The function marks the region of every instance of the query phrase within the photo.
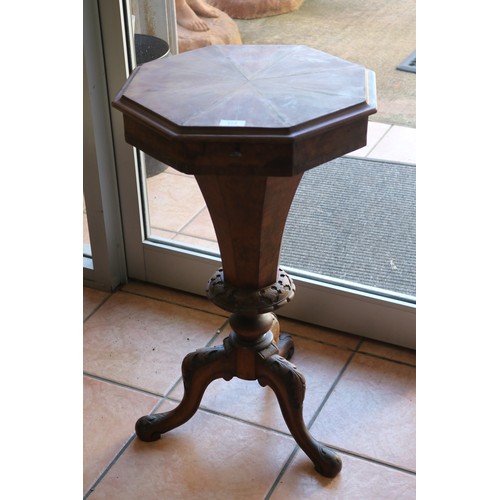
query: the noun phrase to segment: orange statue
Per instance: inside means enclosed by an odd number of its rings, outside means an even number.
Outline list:
[[[177,23],[187,29],[193,31],[208,31],[210,26],[197,16],[213,18],[218,17],[218,10],[206,4],[204,0],[176,0],[176,13]]]

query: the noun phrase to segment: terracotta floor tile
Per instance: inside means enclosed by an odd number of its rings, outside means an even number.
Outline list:
[[[152,228],[158,228],[171,231],[178,231],[194,217],[205,205],[203,197],[193,176],[183,176],[164,172],[149,178],[147,182],[150,223]]]
[[[211,218],[207,208],[203,209],[187,226],[182,229],[182,234],[187,235],[200,237],[199,238],[216,241],[217,239]]]
[[[87,287],[83,287],[83,318],[84,320],[99,306],[110,296],[110,293]]]
[[[135,439],[97,486],[91,500],[106,499],[134,500],[183,499],[234,499],[263,500],[295,446],[294,441],[284,436],[199,410],[187,423],[163,435],[160,440],[148,443]],[[171,410],[175,405],[167,404],[161,411]]]
[[[216,306],[205,296],[201,296],[164,287],[136,281],[131,281],[123,286],[121,290],[128,292],[144,296],[158,299],[188,307],[218,314],[223,317],[228,317],[230,313]]]
[[[288,429],[285,423],[274,392],[268,387],[261,387],[257,381],[248,381],[234,378],[229,381],[221,379],[212,382],[207,389],[202,400],[202,407],[277,430],[288,433]],[[321,404],[351,353],[345,350],[300,338],[296,338],[295,343],[295,353],[291,361],[306,378],[306,392],[303,412],[304,420],[307,425]],[[180,400],[183,395],[183,387],[179,384],[172,393],[171,396]]]
[[[326,478],[314,472],[309,459],[300,449],[296,456],[283,476],[271,497],[271,500],[309,499],[326,500],[336,499],[343,500],[414,500],[416,496],[416,479],[415,475],[343,454],[339,454],[343,463],[343,467],[339,475],[333,479]]]
[[[84,324],[84,372],[158,394],[165,394],[181,375],[181,363],[186,354],[206,345],[224,322],[224,318],[208,313],[118,291]]]
[[[415,391],[415,367],[360,354],[356,354],[323,408],[312,428],[312,432],[318,440],[327,444],[404,468],[414,470],[416,466],[415,449]]]
[[[83,484],[85,493],[100,476],[116,455],[134,433],[135,422],[141,416],[150,412],[158,401],[158,399],[138,392],[88,377],[83,378],[83,421],[84,425],[83,434]]]

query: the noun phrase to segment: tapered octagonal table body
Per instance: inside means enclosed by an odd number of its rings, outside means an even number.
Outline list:
[[[305,389],[305,379],[288,360],[293,352],[293,341],[289,336],[281,335],[275,311],[292,299],[295,289],[292,279],[279,265],[281,241],[288,212],[303,172],[366,145],[368,116],[376,112],[374,74],[361,66],[304,46],[274,45],[211,46],[144,64],[131,75],[112,104],[124,114],[126,141],[157,159],[185,173],[194,175],[205,199],[217,234],[223,264],[208,281],[208,296],[216,305],[230,312],[231,333],[220,347],[199,349],[185,357],[182,366],[185,395],[178,407],[172,411],[141,417],[136,424],[137,436],[149,442],[190,419],[197,410],[206,387],[216,378],[254,380],[274,390],[290,432],[321,474],[333,478],[342,468],[338,456],[315,440],[304,425],[302,411]]]

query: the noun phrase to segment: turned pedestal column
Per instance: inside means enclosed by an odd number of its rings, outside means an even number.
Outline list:
[[[151,441],[190,419],[198,409],[205,389],[215,379],[236,377],[247,380],[257,380],[274,391],[290,432],[321,474],[332,478],[342,469],[339,457],[312,437],[303,422],[302,409],[305,392],[305,379],[289,360],[293,352],[293,340],[287,335],[280,335],[275,311],[292,300],[295,290],[292,279],[279,265],[281,241],[288,212],[304,171],[366,145],[368,116],[376,112],[374,74],[360,66],[304,46],[237,45],[208,47],[145,64],[134,71],[113,103],[124,115],[126,141],[150,155],[185,173],[194,175],[207,204],[216,232],[223,264],[208,281],[207,291],[210,301],[230,313],[231,332],[220,347],[200,349],[186,356],[182,364],[184,396],[178,407],[169,412],[145,416],[137,420],[136,431],[140,440]]]

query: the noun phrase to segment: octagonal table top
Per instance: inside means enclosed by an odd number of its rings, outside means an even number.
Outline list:
[[[376,112],[375,77],[373,72],[359,65],[305,46],[283,45],[221,45],[202,48],[146,63],[134,70],[113,102],[113,106],[123,113],[126,141],[162,162],[188,174],[257,175],[291,176],[366,145],[368,116]]]
[[[283,45],[222,45],[208,47],[157,60],[143,65],[133,73],[115,101],[115,106],[124,112],[135,110],[153,116],[174,130],[191,130],[195,128],[212,128],[296,130],[302,125],[314,122],[330,122],[335,119],[340,120],[345,116],[375,113],[374,73],[361,66],[317,50],[303,46]]]

